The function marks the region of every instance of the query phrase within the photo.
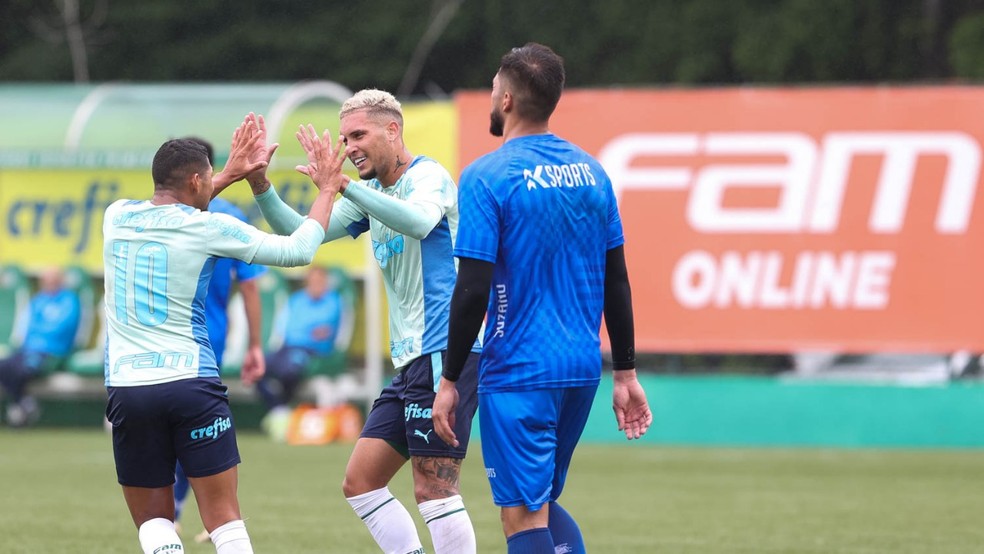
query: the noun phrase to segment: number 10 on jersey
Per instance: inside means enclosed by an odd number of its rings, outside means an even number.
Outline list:
[[[168,252],[165,246],[157,242],[147,242],[139,246],[132,255],[133,271],[130,279],[131,241],[118,240],[113,242],[114,266],[114,300],[117,320],[124,325],[129,325],[128,299],[133,299],[135,312],[138,321],[145,326],[157,326],[163,324],[168,318],[167,281]]]

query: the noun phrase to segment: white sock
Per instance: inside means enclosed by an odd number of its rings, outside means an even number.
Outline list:
[[[138,528],[138,538],[144,554],[176,554],[184,552],[183,545],[175,530],[173,521],[163,518],[155,518],[145,522]]]
[[[359,517],[363,520],[379,547],[387,554],[423,554],[424,551],[411,516],[404,506],[389,492],[388,487],[386,487],[346,499]]]
[[[246,530],[245,523],[241,520],[233,520],[222,525],[212,531],[209,535],[216,550],[217,554],[253,554],[253,550],[251,544],[250,539]]]
[[[417,505],[419,510],[430,531],[436,554],[452,553],[457,554],[474,554],[476,550],[476,539],[472,523],[459,494],[448,498],[426,501]]]

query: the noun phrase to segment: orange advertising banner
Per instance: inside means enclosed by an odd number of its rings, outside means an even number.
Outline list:
[[[984,115],[984,88],[970,87],[663,90],[572,90],[565,93],[551,123],[551,131],[576,143],[600,160],[614,183],[623,220],[635,315],[638,351],[785,352],[809,350],[921,352],[984,351],[984,195],[980,194]],[[489,92],[471,91],[457,95],[461,167],[501,144],[488,134]]]

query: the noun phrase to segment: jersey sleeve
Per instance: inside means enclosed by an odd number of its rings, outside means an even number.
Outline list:
[[[425,238],[440,222],[449,208],[454,204],[456,189],[450,176],[438,163],[431,161],[424,161],[411,167],[405,177],[408,181],[405,186],[407,191],[404,199],[396,198],[364,184],[354,184],[347,187],[344,196],[358,205],[386,226],[400,233],[419,240]]]
[[[623,229],[616,197],[610,179],[599,164],[591,169],[598,174],[595,178],[601,179],[601,183],[604,187],[606,197],[608,200],[609,205],[607,225],[606,250],[610,250],[624,244],[624,240]]]
[[[225,257],[248,262],[252,262],[261,241],[266,234],[249,224],[241,221],[234,217],[223,213],[209,213],[206,223],[206,242],[207,254],[221,257]]]
[[[428,232],[438,225],[447,212],[454,204],[457,191],[454,182],[448,173],[435,161],[427,160],[411,168],[410,172],[412,177],[411,189],[406,199],[407,203],[428,223]]]
[[[494,263],[497,257],[499,243],[500,207],[487,182],[487,178],[474,163],[463,172],[459,186],[459,212],[460,216],[458,232],[454,250],[454,256],[472,258]]]
[[[326,241],[335,239],[340,237],[335,235],[340,231],[354,238],[369,230],[370,225],[367,213],[358,205],[344,196],[337,200],[333,206]],[[358,186],[354,183],[350,183],[349,187]]]
[[[274,265],[280,267],[291,267],[310,264],[317,250],[324,238],[324,230],[320,224],[307,217],[289,237],[269,234],[225,214],[217,213],[208,215],[206,223],[206,253],[213,256],[231,258],[251,263]]]
[[[263,215],[276,234],[287,235],[292,233],[303,223],[306,218],[297,212],[283,201],[276,193],[275,187],[271,185],[268,190],[254,197]],[[323,241],[328,242],[349,235],[354,238],[369,229],[368,218],[355,207],[349,206],[350,202],[345,202],[343,197],[334,203],[326,232]]]

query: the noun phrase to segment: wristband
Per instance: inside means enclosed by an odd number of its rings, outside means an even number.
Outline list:
[[[629,360],[621,361],[613,361],[613,370],[630,370],[635,369],[635,362],[634,358]]]
[[[454,375],[452,376],[448,371],[446,367],[442,372],[442,377],[447,380],[452,382],[456,382],[460,376],[460,374],[458,375]]]

